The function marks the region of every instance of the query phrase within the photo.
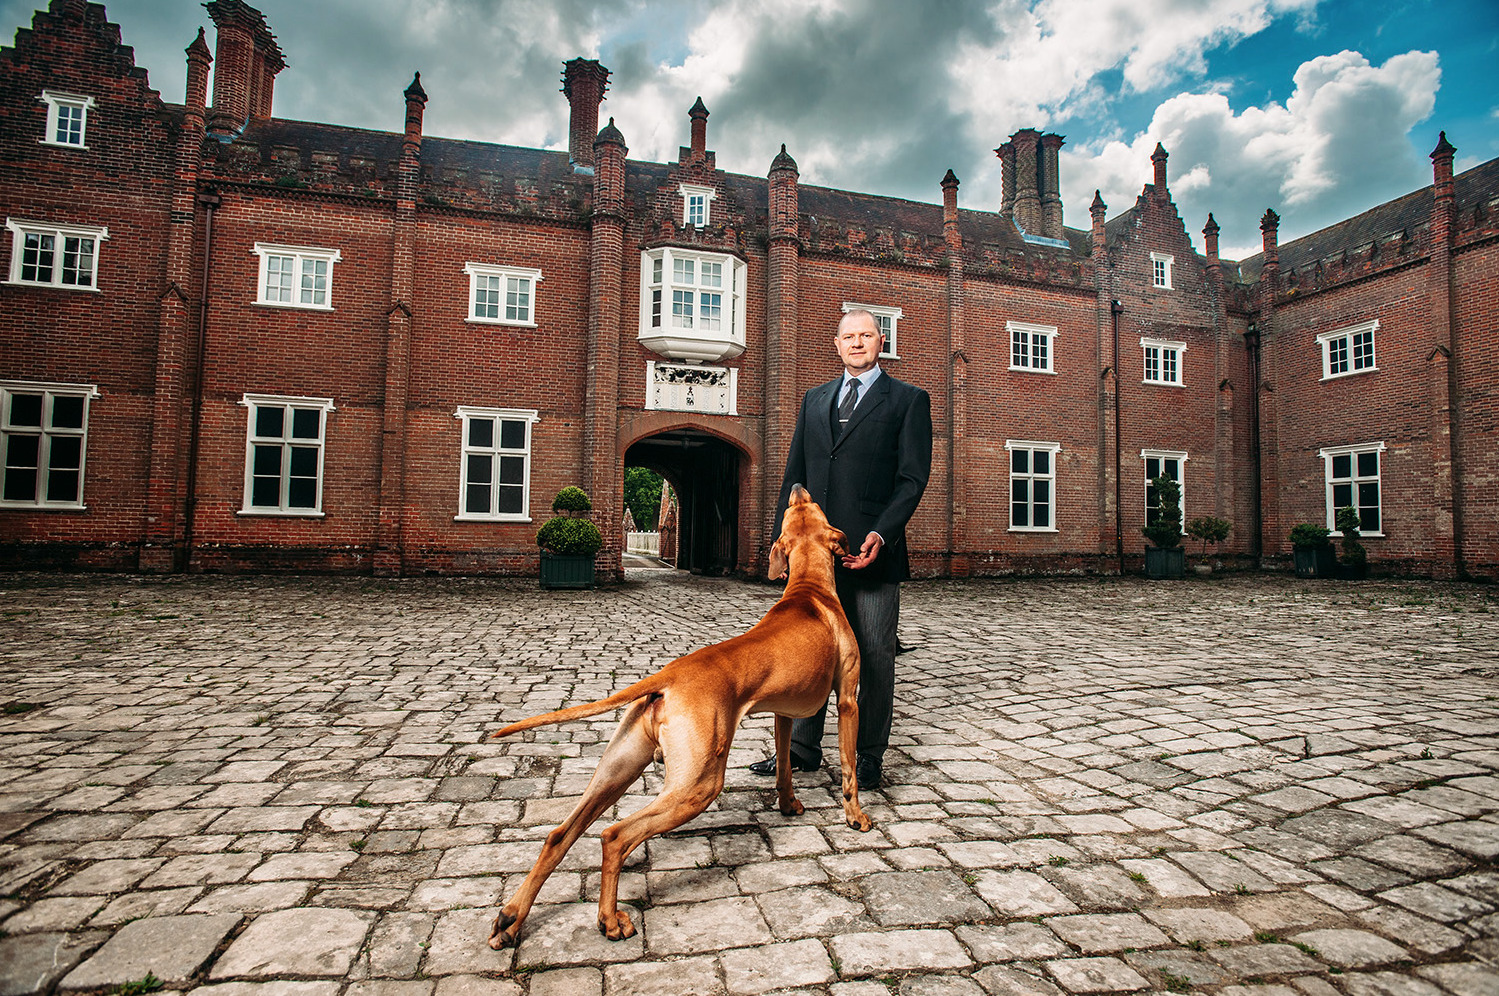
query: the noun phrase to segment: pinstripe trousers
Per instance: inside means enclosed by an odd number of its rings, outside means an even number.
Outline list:
[[[836,572],[836,590],[860,649],[861,665],[857,699],[859,708],[858,755],[880,761],[889,743],[893,709],[900,582],[860,583],[855,573],[839,568]],[[825,704],[815,715],[793,721],[791,739],[794,753],[803,760],[820,763],[827,708]]]

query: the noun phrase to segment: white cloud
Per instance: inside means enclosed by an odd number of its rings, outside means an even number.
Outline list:
[[[1284,106],[1274,103],[1235,112],[1222,94],[1180,94],[1159,105],[1148,128],[1127,143],[1118,139],[1063,151],[1063,201],[1074,206],[1090,202],[1094,188],[1101,190],[1112,215],[1129,207],[1151,176],[1150,155],[1158,141],[1170,152],[1168,184],[1193,240],[1211,211],[1222,228],[1221,251],[1226,258],[1241,258],[1259,250],[1258,220],[1269,207],[1283,216],[1282,242],[1309,232],[1430,182],[1429,170],[1414,153],[1406,133],[1430,115],[1441,77],[1435,52],[1410,52],[1392,57],[1376,68],[1360,53],[1346,51],[1304,62],[1295,75],[1295,90]]]

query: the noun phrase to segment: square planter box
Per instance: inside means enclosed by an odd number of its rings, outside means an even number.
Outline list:
[[[1293,548],[1293,562],[1296,575],[1306,577],[1333,577],[1337,569],[1337,560],[1335,550],[1329,545],[1311,548],[1301,547]]]
[[[595,559],[593,555],[556,555],[544,550],[541,552],[540,575],[540,584],[543,589],[585,589],[594,587],[595,579],[594,567]]]
[[[1165,548],[1147,547],[1145,551],[1145,573],[1148,578],[1163,579],[1176,579],[1183,578],[1185,574],[1186,554],[1185,549],[1181,547]]]

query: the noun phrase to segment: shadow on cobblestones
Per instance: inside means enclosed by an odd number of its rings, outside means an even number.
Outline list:
[[[769,717],[752,717],[735,741],[726,791],[708,814],[634,855],[620,885],[641,933],[610,945],[594,932],[599,823],[547,885],[518,953],[487,950],[488,921],[585,784],[615,722],[610,715],[493,744],[484,736],[502,722],[606,695],[687,651],[748,629],[780,593],[769,585],[632,569],[623,583],[593,592],[543,592],[520,580],[8,575],[0,589],[0,995],[100,991],[152,975],[171,990],[228,996],[628,993],[1030,994],[1156,991],[1493,996],[1499,982],[1499,590],[1462,584],[1223,576],[1163,584],[1128,578],[914,582],[905,589],[890,786],[863,799],[877,827],[863,836],[843,828],[831,770],[796,776],[806,815],[780,817],[769,784],[742,769],[769,748]],[[619,806],[628,813],[656,793],[655,769]]]

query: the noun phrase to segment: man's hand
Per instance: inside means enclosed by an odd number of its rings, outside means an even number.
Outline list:
[[[873,563],[883,545],[883,541],[878,533],[871,531],[866,537],[857,554],[849,554],[842,557],[842,562],[845,567],[852,570],[862,569]]]

